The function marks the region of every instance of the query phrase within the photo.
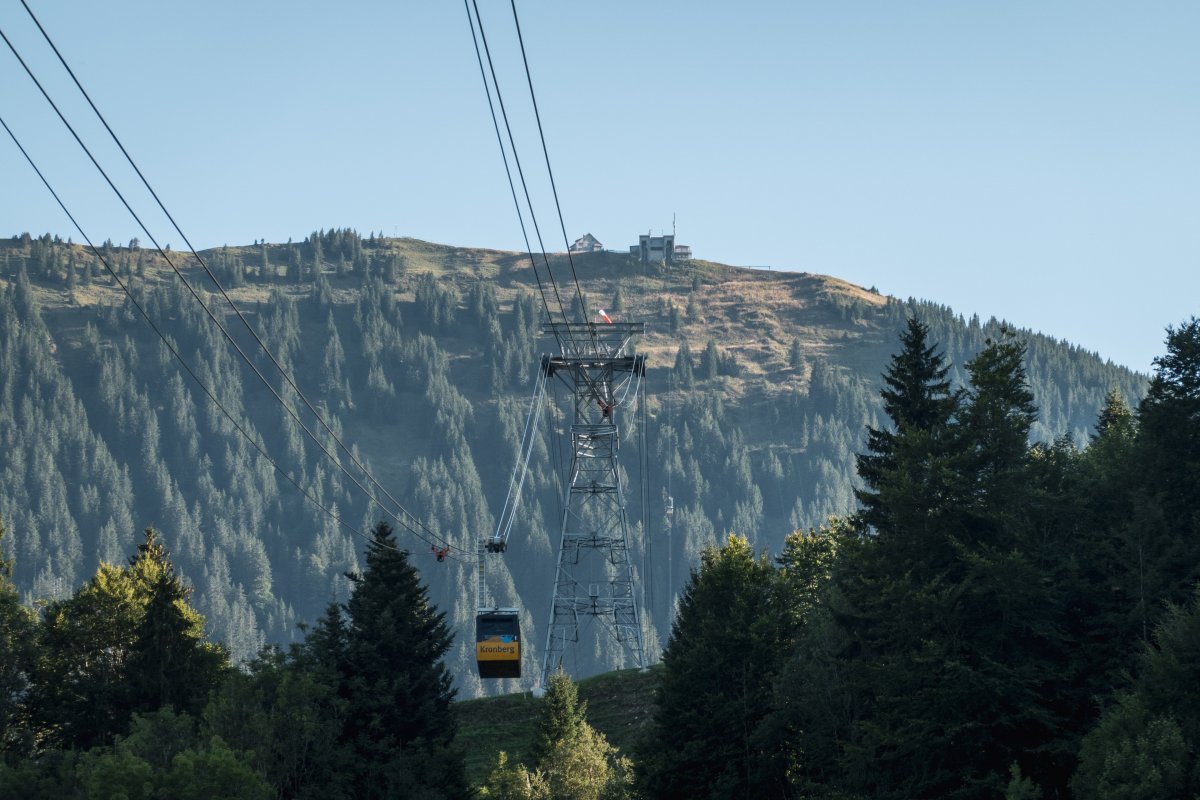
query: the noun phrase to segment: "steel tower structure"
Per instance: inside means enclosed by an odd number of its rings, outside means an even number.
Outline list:
[[[556,336],[561,353],[543,358],[542,368],[546,376],[559,379],[571,393],[573,408],[570,430],[572,458],[561,524],[560,542],[541,678],[544,687],[552,673],[562,667],[567,646],[578,641],[581,625],[589,616],[606,625],[625,652],[626,662],[643,669],[646,665],[633,568],[629,554],[626,500],[618,468],[619,432],[618,419],[636,396],[645,372],[645,356],[627,353],[630,337],[644,333],[643,323],[545,323],[542,332]]]

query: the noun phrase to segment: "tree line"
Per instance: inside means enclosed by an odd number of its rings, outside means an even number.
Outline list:
[[[665,652],[651,731],[631,755],[621,756],[591,729],[567,679],[552,681],[530,763],[499,761],[482,788],[490,798],[724,797],[866,798],[1186,798],[1200,790],[1198,681],[1200,521],[1200,319],[1171,330],[1145,396],[1133,410],[1113,391],[1084,448],[1065,436],[1047,444],[1030,438],[1037,412],[1026,371],[1026,345],[1010,333],[991,340],[964,367],[969,381],[959,387],[927,324],[910,318],[883,379],[883,424],[870,427],[858,459],[857,512],[788,536],[776,559],[738,535],[703,549],[681,596]],[[288,647],[271,646],[237,669],[224,646],[212,644],[159,535],[151,528],[124,567],[105,562],[83,586],[34,612],[20,600],[10,559],[0,564],[0,797],[470,797],[455,737],[452,628],[386,523],[378,523],[344,602],[335,601]]]
[[[362,572],[347,575],[352,587],[346,603],[330,603],[319,620],[288,648],[269,646],[241,668],[231,665],[227,648],[206,640],[203,617],[189,604],[191,590],[178,575],[160,535],[152,528],[124,566],[105,564],[77,592],[36,612],[22,605],[11,579],[12,560],[0,561],[0,798],[51,800],[67,797],[133,800],[266,800],[270,798],[539,798],[632,800],[633,766],[590,725],[571,679],[561,672],[552,677],[543,701],[531,766],[508,762],[504,753],[481,787],[467,783],[464,752],[455,742],[458,723],[450,703],[456,695],[446,663],[452,635],[444,614],[430,602],[428,590],[386,521],[375,525]]]
[[[0,515],[8,524],[17,585],[25,604],[64,598],[102,562],[119,563],[137,544],[138,528],[150,523],[170,537],[177,570],[195,586],[195,604],[236,663],[252,659],[263,644],[298,641],[297,621],[319,617],[326,601],[348,597],[347,573],[361,569],[359,538],[297,493],[289,477],[364,535],[383,514],[283,411],[154,252],[134,242],[100,248],[240,426],[273,456],[287,475],[277,473],[179,367],[89,253],[47,234],[0,241],[0,440]],[[657,653],[689,565],[730,530],[777,551],[787,532],[854,511],[855,459],[867,427],[882,424],[878,376],[906,316],[917,315],[947,350],[952,385],[966,384],[965,363],[1001,325],[962,318],[930,302],[896,301],[872,305],[820,292],[804,299],[804,324],[818,327],[836,346],[815,352],[784,324],[767,381],[741,363],[730,341],[713,341],[710,328],[784,310],[714,304],[724,279],[719,270],[594,270],[588,265],[582,314],[598,304],[648,325],[644,346],[657,348],[647,378],[646,471],[640,468],[638,415],[619,411],[633,560],[648,592],[645,641]],[[550,345],[538,337],[543,310],[527,271],[502,258],[486,271],[477,253],[330,228],[294,243],[218,248],[205,254],[214,270],[246,281],[244,310],[278,359],[337,433],[397,497],[458,553],[472,553],[502,507],[540,354]],[[564,464],[565,415],[548,415],[538,432],[511,554],[497,580],[506,603],[527,608],[528,669],[536,672],[544,631],[538,627],[549,595]],[[1026,335],[1029,382],[1040,408],[1031,435],[1084,442],[1108,387],[1132,402],[1144,392],[1144,378],[1044,336]],[[473,575],[458,559],[448,559],[429,588],[456,631],[468,632],[474,609]],[[251,359],[330,451],[339,450],[264,356]],[[451,669],[464,696],[482,693],[465,636],[451,648]],[[580,670],[593,673],[623,665],[599,637],[579,647]],[[246,352],[257,346],[231,317],[228,327]],[[400,531],[419,564],[429,547]],[[809,279],[785,278],[801,293]]]
[[[859,510],[816,529],[791,534],[775,560],[740,536],[705,550],[682,598],[666,650],[654,730],[635,759],[642,789],[651,797],[942,798],[1192,798],[1200,788],[1200,682],[1200,529],[1200,319],[1172,328],[1145,397],[1133,410],[1113,391],[1083,449],[1064,436],[1050,443],[1029,439],[1037,413],[1026,372],[1026,346],[1011,334],[992,340],[964,366],[969,382],[956,389],[948,378],[951,368],[923,322],[910,320],[884,378],[885,425],[869,428],[866,447],[857,457]]]
[[[449,704],[454,695],[444,658],[452,637],[444,616],[429,601],[428,592],[385,522],[374,527],[363,572],[348,575],[353,588],[346,603],[330,603],[321,619],[288,648],[268,647],[241,670],[231,666],[226,648],[206,641],[203,618],[189,605],[190,588],[179,578],[160,536],[151,528],[125,567],[106,564],[70,597],[49,604],[37,614],[20,604],[11,580],[11,561],[0,567],[0,797],[54,800],[58,798],[319,798],[470,797],[461,754],[454,747],[455,721]]]

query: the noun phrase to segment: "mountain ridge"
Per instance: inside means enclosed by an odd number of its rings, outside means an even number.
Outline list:
[[[102,558],[122,559],[141,526],[161,525],[215,632],[245,659],[263,643],[291,640],[296,622],[315,619],[323,602],[345,595],[343,572],[356,570],[362,543],[314,510],[251,452],[179,370],[90,254],[49,236],[0,239],[0,295],[16,324],[0,330],[9,378],[0,378],[1,433],[33,478],[10,469],[0,473],[0,510],[14,534],[18,583],[31,601],[74,589]],[[634,346],[648,357],[648,508],[631,498],[635,558],[646,554],[648,631],[655,653],[669,625],[670,603],[700,549],[730,531],[746,532],[760,546],[776,548],[786,532],[853,510],[854,464],[867,425],[879,425],[878,384],[906,315],[920,315],[955,366],[951,376],[962,384],[962,364],[1004,325],[964,318],[937,304],[886,297],[831,276],[741,268],[701,261],[643,266],[618,253],[575,256],[588,316],[602,306],[616,319],[642,319],[649,331]],[[549,344],[535,335],[543,312],[527,254],[361,236],[350,230],[330,230],[296,243],[214,248],[202,254],[270,346],[392,493],[460,551],[471,552],[502,505],[534,371]],[[274,400],[222,342],[157,252],[105,245],[110,261],[237,414],[299,481],[362,527],[379,515],[284,418]],[[1146,378],[1052,338],[1024,331],[1031,384],[1043,412],[1034,438],[1086,441],[1106,392],[1115,386],[1134,403]],[[535,663],[557,502],[553,433],[542,430],[504,590],[526,610]],[[460,633],[451,662],[466,697],[484,690],[471,675],[470,628],[473,611],[470,569],[431,562],[420,566]],[[28,398],[41,398],[49,443],[19,429]],[[579,656],[583,673],[621,667],[620,660],[593,642]],[[188,254],[170,254],[199,288],[207,280]],[[239,324],[218,304],[213,309],[252,353]],[[622,443],[637,449],[634,420],[625,418]],[[560,253],[548,258],[557,277],[571,274]],[[634,462],[622,459],[628,480],[639,479]],[[91,463],[79,463],[78,447],[92,447]],[[674,500],[675,518],[663,516],[667,497]],[[414,559],[428,557],[412,539]]]

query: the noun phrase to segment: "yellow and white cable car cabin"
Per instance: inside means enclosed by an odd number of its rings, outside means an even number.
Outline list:
[[[476,619],[476,655],[479,674],[481,679],[502,678],[519,678],[521,674],[521,639],[518,609],[514,608],[479,609]]]

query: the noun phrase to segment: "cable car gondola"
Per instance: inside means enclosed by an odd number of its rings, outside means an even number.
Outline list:
[[[517,608],[479,609],[476,619],[476,656],[479,675],[481,679],[502,678],[519,678],[521,674],[521,657],[519,613]]]

